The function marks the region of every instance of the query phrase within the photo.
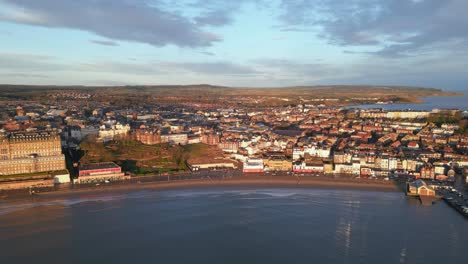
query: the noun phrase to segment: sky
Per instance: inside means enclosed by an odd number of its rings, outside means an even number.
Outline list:
[[[176,84],[208,84],[238,87],[270,87],[337,84],[398,85],[433,87],[448,90],[468,90],[468,0],[220,0],[0,0],[0,83],[54,85],[153,85]]]

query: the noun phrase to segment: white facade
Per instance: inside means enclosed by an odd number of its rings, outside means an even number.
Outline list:
[[[121,136],[125,135],[130,131],[130,127],[127,123],[127,125],[115,124],[117,125],[113,125],[109,128],[106,128],[104,125],[100,128],[98,136],[98,140],[105,142],[113,140],[115,136]]]
[[[324,170],[323,165],[315,164],[308,164],[304,161],[298,164],[293,164],[293,170],[294,172],[313,173],[323,173]]]
[[[391,112],[387,112],[387,116],[386,117],[390,119],[411,119],[422,118],[426,118],[428,117],[430,112],[424,111],[389,111]]]
[[[388,164],[388,168],[390,171],[398,169],[398,159],[394,158],[389,158]]]
[[[264,168],[263,160],[261,159],[247,159],[243,164],[243,172],[263,172]]]
[[[68,173],[64,174],[56,175],[54,178],[54,184],[56,184],[69,183],[70,181],[70,175]]]
[[[330,157],[330,148],[323,147],[309,146],[305,146],[301,148],[297,147],[293,148],[293,160],[298,160],[303,157],[304,157],[306,153],[313,157],[328,158]]]
[[[184,133],[185,134],[173,134],[161,135],[161,140],[163,143],[178,144],[184,145],[188,143],[188,135]]]
[[[351,164],[335,164],[335,173],[352,174],[354,170],[353,169],[353,165]]]

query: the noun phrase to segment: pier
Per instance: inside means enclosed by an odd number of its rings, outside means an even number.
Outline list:
[[[417,180],[413,182],[407,182],[406,185],[406,195],[409,196],[419,198],[421,202],[421,204],[426,206],[431,205],[441,198],[440,196],[436,195],[436,191],[432,188],[428,186],[426,182],[420,179]]]
[[[451,192],[446,192],[443,197],[443,199],[449,206],[453,208],[461,214],[466,218],[468,218],[468,205],[466,200],[464,200],[464,195],[457,191],[449,191]]]
[[[436,201],[440,200],[440,196],[434,196],[420,195],[419,198],[421,202],[422,205],[427,206],[434,204]]]

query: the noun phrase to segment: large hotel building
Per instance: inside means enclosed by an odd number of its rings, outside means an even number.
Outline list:
[[[12,132],[7,132],[0,130],[0,175],[26,174],[44,172],[64,170],[66,168],[64,155],[62,153],[60,135],[55,131]]]

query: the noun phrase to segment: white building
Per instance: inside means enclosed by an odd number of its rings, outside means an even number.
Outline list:
[[[185,145],[188,143],[188,135],[184,133],[180,133],[182,134],[169,134],[161,135],[161,141],[164,143],[176,144]]]
[[[386,116],[387,118],[392,119],[415,119],[426,118],[429,116],[430,112],[426,111],[389,111]]]
[[[261,159],[253,159],[251,158],[244,161],[243,166],[243,172],[246,173],[260,173],[264,171],[264,167],[263,160]]]
[[[353,169],[353,164],[335,164],[335,173],[349,174],[353,174],[354,168]]]
[[[303,161],[299,163],[293,164],[293,170],[294,172],[303,173],[323,173],[324,169],[323,167],[323,163],[316,162],[312,162],[308,163],[304,161]]]
[[[101,127],[98,133],[98,140],[105,142],[113,140],[115,136],[121,136],[128,135],[126,134],[130,131],[130,127],[127,123],[127,125],[115,124],[117,125],[113,125],[109,128],[108,129],[105,125],[101,126]]]

